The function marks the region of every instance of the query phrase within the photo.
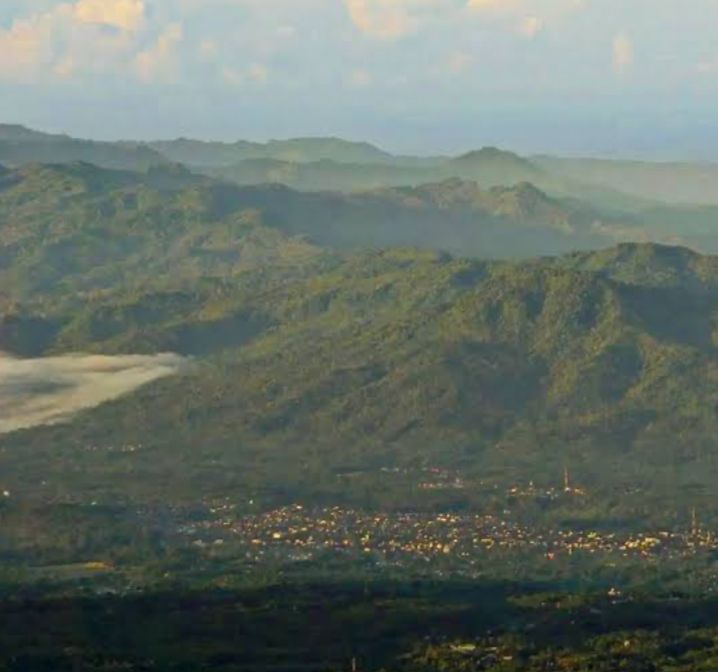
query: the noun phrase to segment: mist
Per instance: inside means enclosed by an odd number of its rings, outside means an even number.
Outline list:
[[[151,356],[131,355],[114,356],[74,355],[36,359],[17,359],[0,353],[0,434],[40,425],[55,424],[69,419],[82,410],[92,408],[131,392],[148,383],[176,373],[183,368],[187,360],[175,354],[163,354]]]

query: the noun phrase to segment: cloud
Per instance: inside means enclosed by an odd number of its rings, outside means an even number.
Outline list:
[[[160,79],[168,80],[176,77],[178,69],[178,50],[183,38],[183,30],[181,24],[173,23],[168,26],[158,37],[155,43],[137,55],[135,59],[135,68],[140,79],[145,82],[150,82]]]
[[[145,25],[146,11],[144,0],[78,0],[74,2],[65,2],[16,20],[7,29],[0,28],[0,79],[28,82],[35,80],[43,80],[53,76],[65,78],[80,73],[102,73],[120,69],[132,60],[139,45],[137,32]]]
[[[203,39],[197,47],[197,53],[201,61],[208,62],[215,61],[219,56],[219,47],[216,41],[209,39]]]
[[[345,0],[346,7],[353,24],[362,32],[378,39],[393,40],[401,38],[416,31],[426,21],[460,5],[450,0]]]
[[[527,38],[533,38],[543,30],[548,23],[555,24],[588,6],[588,0],[467,0],[466,8],[476,17],[493,20],[502,23],[515,33]]]
[[[235,88],[239,88],[249,84],[255,84],[260,85],[268,82],[270,75],[270,71],[266,66],[260,63],[252,63],[246,68],[227,66],[223,66],[220,71],[220,77],[224,84]]]
[[[54,53],[53,44],[53,27],[54,21],[51,15],[48,14],[14,22],[10,28],[0,32],[0,77],[13,79],[22,77],[28,73],[36,70],[44,64],[51,61]]]
[[[470,9],[479,10],[486,10],[493,11],[506,9],[510,7],[515,7],[518,3],[514,0],[468,0],[467,5]]]
[[[612,48],[612,58],[614,71],[619,74],[623,74],[630,69],[634,62],[634,46],[632,41],[625,33],[620,33],[614,37]]]
[[[526,16],[520,20],[517,26],[517,32],[527,38],[534,38],[543,28],[544,23],[542,19],[536,16]]]
[[[68,420],[80,411],[91,408],[129,393],[150,382],[179,372],[188,361],[172,353],[153,356],[71,356],[24,360],[20,360],[0,355],[0,434],[40,425],[54,424]]]
[[[143,0],[79,0],[72,9],[78,21],[84,23],[109,25],[122,30],[133,31],[138,29],[143,23],[145,16],[145,4]]]

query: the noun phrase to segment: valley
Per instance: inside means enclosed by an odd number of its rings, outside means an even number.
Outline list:
[[[363,649],[367,661],[397,669],[558,669],[573,654],[610,670],[615,657],[596,659],[597,612],[636,609],[629,640],[642,643],[633,660],[656,660],[677,642],[711,661],[708,644],[697,653],[692,613],[708,613],[715,593],[718,519],[713,492],[718,470],[718,257],[711,205],[648,201],[561,182],[523,158],[485,149],[456,160],[396,158],[354,144],[301,142],[248,148],[275,155],[241,160],[299,162],[298,174],[337,159],[363,162],[372,184],[266,184],[260,172],[246,184],[224,166],[241,148],[153,144],[163,160],[146,167],[135,162],[150,150],[142,145],[87,144],[32,136],[28,149],[16,138],[12,163],[0,176],[0,573],[13,649],[54,666],[75,663],[105,672],[118,661],[135,666],[174,656],[154,640],[150,655],[139,640],[107,659],[95,639],[60,633],[66,607],[81,620],[106,609],[129,610],[140,623],[153,619],[136,600],[171,604],[171,593],[246,629],[244,607],[227,617],[225,604],[283,587],[259,630],[267,638],[293,620],[282,604],[298,591],[296,609],[321,601],[346,640],[355,623],[343,600],[395,611],[403,629],[422,594],[437,600],[426,612],[428,634],[376,635]],[[536,609],[550,621],[556,600],[572,603],[558,620],[586,625],[587,650],[578,639],[549,654],[555,635],[515,640],[516,622],[536,626],[536,612],[515,608],[549,592]],[[324,662],[300,647],[252,658],[258,669],[333,669],[354,657],[321,637]],[[214,622],[186,659],[232,670],[243,664],[226,652],[223,630]],[[506,591],[500,617],[442,621],[455,607],[457,585],[475,596],[457,610],[476,609],[478,594]],[[46,624],[59,628],[44,654],[22,634],[26,600],[40,600]],[[655,614],[662,623],[676,599],[685,607],[683,627],[660,644],[643,642],[639,624]],[[191,607],[174,605],[177,628],[191,621]],[[175,164],[184,151],[203,159],[203,168]],[[442,180],[413,184],[405,171]],[[56,163],[34,163],[53,148]]]

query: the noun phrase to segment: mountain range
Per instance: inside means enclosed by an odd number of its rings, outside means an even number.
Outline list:
[[[272,182],[307,191],[332,190],[348,192],[394,186],[412,186],[454,178],[479,181],[483,187],[514,185],[521,182],[529,182],[553,195],[579,197],[599,207],[609,207],[625,212],[663,204],[717,206],[718,166],[709,163],[649,162],[617,160],[576,159],[548,156],[522,157],[510,152],[491,147],[470,151],[458,156],[397,156],[365,142],[355,142],[337,138],[298,138],[261,143],[242,140],[234,142],[211,142],[181,138],[177,140],[105,142],[81,140],[62,135],[39,132],[18,125],[0,124],[0,164],[16,166],[31,162],[63,162],[84,161],[108,168],[139,170],[164,163],[183,163],[195,171],[246,185]]]
[[[490,188],[456,178],[417,187],[384,188],[349,194],[329,192],[300,192],[281,185],[240,186],[193,173],[179,164],[157,165],[143,172],[108,170],[85,163],[31,164],[0,173],[0,272],[2,301],[25,300],[55,290],[82,292],[110,289],[118,284],[156,282],[170,274],[188,280],[204,276],[221,277],[247,267],[262,265],[277,257],[304,256],[309,248],[340,252],[396,246],[410,246],[484,258],[525,258],[599,248],[626,241],[680,242],[709,250],[718,248],[718,236],[710,229],[710,212],[704,210],[701,227],[687,228],[677,213],[617,214],[574,199],[551,196],[529,183]]]
[[[704,500],[716,475],[718,259],[680,247],[618,241],[630,230],[647,232],[640,220],[603,213],[577,200],[556,198],[529,184],[489,188],[457,179],[415,187],[385,188],[361,193],[299,192],[278,184],[240,187],[167,163],[142,172],[107,170],[83,162],[6,168],[0,177],[0,349],[23,357],[84,351],[106,354],[175,352],[194,358],[190,368],[56,426],[10,433],[0,439],[3,486],[24,496],[148,502],[159,497],[179,504],[240,491],[259,501],[345,501],[364,506],[484,506],[486,496],[474,491],[424,493],[410,475],[427,467],[458,470],[474,480],[500,485],[531,480],[549,485],[567,464],[593,494],[578,513],[595,520],[647,515],[669,518]],[[87,446],[142,445],[140,453],[88,452]],[[344,473],[357,474],[348,487]]]

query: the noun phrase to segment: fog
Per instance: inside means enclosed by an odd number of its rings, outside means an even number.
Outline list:
[[[128,355],[116,356],[74,355],[36,359],[17,359],[0,353],[0,434],[34,426],[57,423],[68,419],[81,410],[91,408],[130,392],[150,382],[177,373],[187,361],[178,355],[166,354],[152,356]]]

